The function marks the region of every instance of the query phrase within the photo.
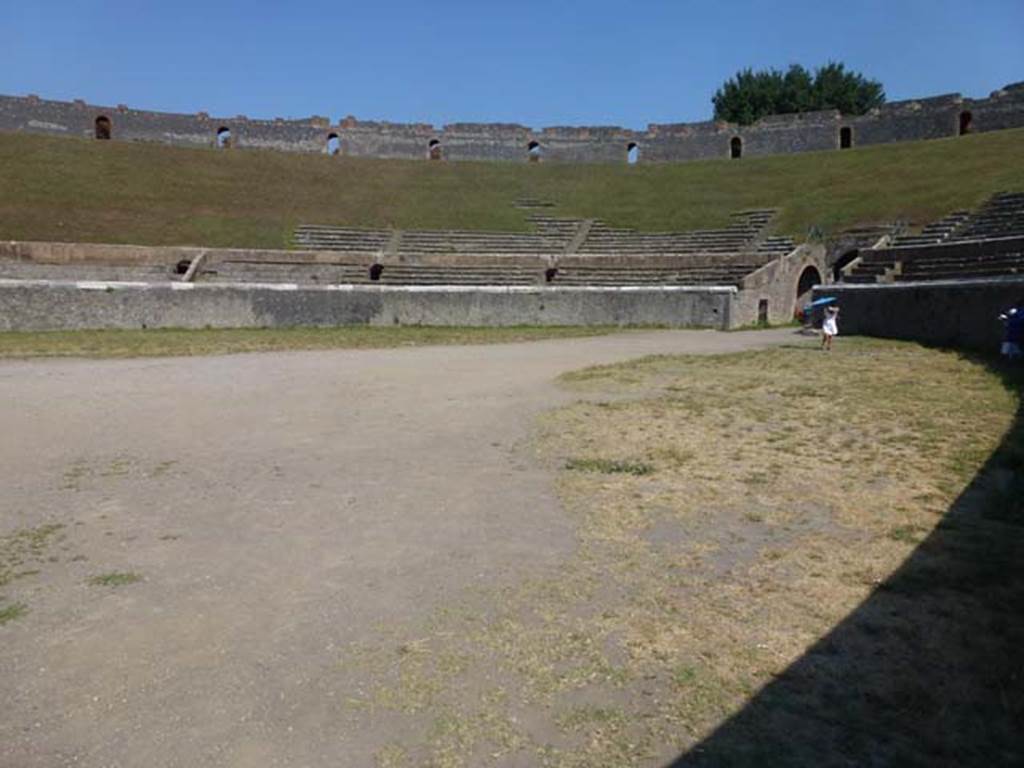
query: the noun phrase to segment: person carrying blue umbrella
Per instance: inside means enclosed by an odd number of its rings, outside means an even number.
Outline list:
[[[839,312],[839,308],[833,304],[826,307],[824,318],[822,325],[822,339],[821,348],[827,351],[831,351],[833,338],[838,334],[838,325],[837,320]]]

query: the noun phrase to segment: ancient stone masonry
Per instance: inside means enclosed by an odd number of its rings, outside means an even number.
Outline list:
[[[930,139],[1024,126],[1024,82],[993,92],[988,98],[969,99],[956,94],[890,103],[859,117],[845,117],[834,111],[772,116],[746,127],[724,122],[649,125],[645,132],[611,126],[589,127],[549,127],[537,130],[522,125],[453,123],[436,129],[433,125],[361,121],[349,116],[332,125],[328,118],[316,116],[298,120],[213,117],[203,112],[187,115],[130,109],[126,105],[105,106],[46,100],[36,97],[0,96],[0,131],[35,133],[219,148],[259,148],[286,151],[384,158],[526,162],[625,163],[630,160],[645,162],[679,162],[699,159],[753,156],[848,148],[900,141]]]

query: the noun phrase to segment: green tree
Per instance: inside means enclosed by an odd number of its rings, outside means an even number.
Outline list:
[[[742,70],[723,84],[713,96],[715,118],[748,125],[767,115],[795,113],[837,108],[842,114],[861,115],[885,102],[885,94],[881,84],[858,73],[847,70],[842,63],[830,62],[811,73],[801,65],[793,65],[785,72],[773,69],[755,71],[749,68]]]
[[[816,70],[813,85],[814,109],[836,109],[845,115],[861,115],[885,102],[885,94],[882,86],[879,82],[868,79],[858,73],[847,71],[842,63],[832,62]]]

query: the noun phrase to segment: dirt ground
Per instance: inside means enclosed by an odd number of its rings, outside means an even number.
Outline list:
[[[478,587],[499,588],[553,568],[578,545],[572,520],[558,503],[552,470],[528,446],[537,414],[575,398],[553,380],[566,371],[648,355],[737,351],[794,341],[792,329],[736,333],[662,331],[492,346],[279,353],[223,357],[105,361],[57,360],[0,363],[0,594],[11,613],[0,625],[0,766],[349,766],[402,764],[403,756],[385,745],[415,738],[414,725],[359,709],[359,675],[345,668],[346,649],[378,647],[396,622],[404,625]],[[416,656],[415,637],[398,648],[401,655]],[[505,765],[535,764],[511,751]]]

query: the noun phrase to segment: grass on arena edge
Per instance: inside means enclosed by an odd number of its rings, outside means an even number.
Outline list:
[[[443,345],[495,344],[599,336],[627,330],[616,326],[519,326],[503,327],[346,326],[325,328],[313,327],[207,329],[162,329],[43,331],[0,332],[0,359],[25,359],[47,357],[114,358],[197,356],[297,350],[364,349]]]

